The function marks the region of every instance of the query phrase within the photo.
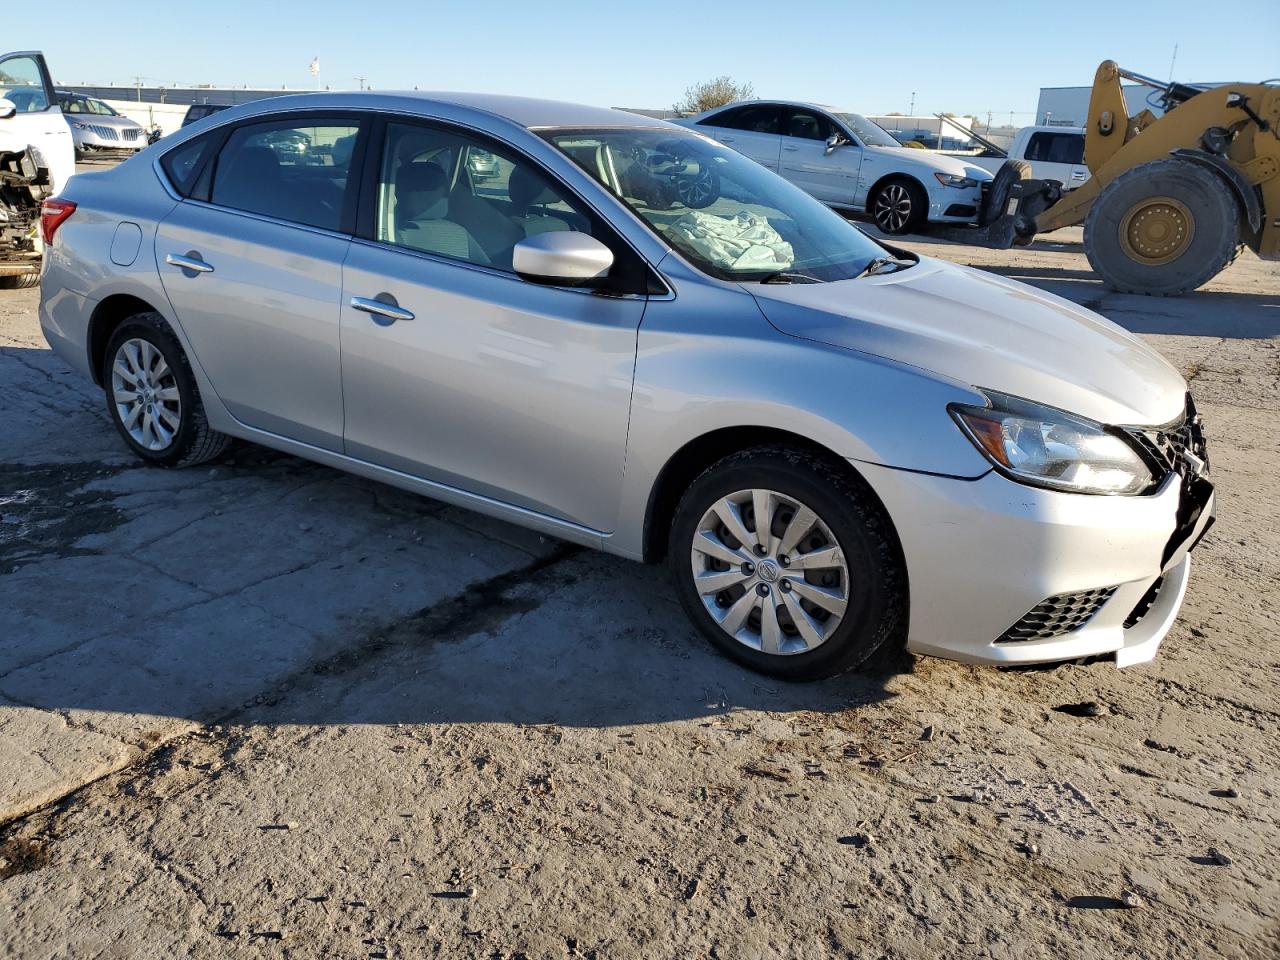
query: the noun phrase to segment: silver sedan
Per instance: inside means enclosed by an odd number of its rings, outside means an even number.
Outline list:
[[[81,175],[44,209],[45,262],[40,313],[47,340],[68,363],[100,385],[123,442],[144,461],[174,468],[217,458],[235,438],[256,442],[637,560],[670,563],[674,590],[698,628],[725,653],[750,667],[794,680],[827,676],[861,664],[884,644],[979,663],[1028,663],[1106,655],[1122,665],[1152,658],[1182,604],[1193,546],[1213,517],[1213,494],[1202,430],[1183,378],[1140,340],[1092,312],[1017,283],[879,244],[795,186],[694,131],[615,111],[510,97],[349,93],[284,97],[228,110],[111,171]]]
[[[78,159],[130,156],[146,147],[149,142],[147,132],[141,124],[122,115],[101,99],[61,91],[58,95],[59,106],[70,127]]]

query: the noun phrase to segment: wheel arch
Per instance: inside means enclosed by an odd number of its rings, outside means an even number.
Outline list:
[[[878,191],[886,184],[893,181],[902,181],[912,184],[920,189],[924,193],[927,203],[929,195],[927,186],[921,179],[910,173],[902,171],[889,171],[874,182],[867,192],[864,210],[868,215],[872,215],[872,202]]]
[[[152,304],[141,298],[131,294],[115,293],[101,300],[91,314],[86,341],[89,368],[95,384],[102,387],[106,347],[114,331],[129,317],[145,312],[158,312]]]
[[[1261,230],[1263,217],[1262,208],[1256,189],[1240,171],[1223,158],[1205,151],[1191,148],[1179,148],[1170,152],[1173,157],[1197,164],[1214,172],[1230,187],[1238,202],[1245,221],[1252,233],[1256,235]]]
[[[812,439],[780,428],[742,425],[720,428],[691,439],[670,456],[657,475],[650,491],[645,513],[643,536],[643,562],[650,563],[661,562],[667,554],[671,524],[680,499],[693,480],[709,467],[732,454],[755,447],[778,446],[801,450],[817,455],[854,482],[872,498],[885,517],[900,554],[902,550],[892,518],[876,493],[848,459]]]

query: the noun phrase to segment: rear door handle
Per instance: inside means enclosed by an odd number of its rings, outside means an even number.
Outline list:
[[[197,273],[214,273],[214,267],[202,260],[196,252],[192,251],[185,255],[169,254],[165,257],[167,264]]]
[[[721,135],[717,139],[722,143],[731,143],[735,142],[735,138]]]
[[[795,146],[787,145],[782,148],[785,151],[794,152],[798,150],[799,148]]]
[[[353,296],[350,301],[350,306],[356,310],[395,321],[410,321],[416,318],[414,313],[395,304],[386,302],[382,300]]]

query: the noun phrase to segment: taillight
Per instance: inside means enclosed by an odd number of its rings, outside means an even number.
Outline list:
[[[55,234],[60,225],[70,217],[78,207],[74,202],[56,197],[44,200],[41,209],[40,220],[41,234],[45,246],[51,245]]]

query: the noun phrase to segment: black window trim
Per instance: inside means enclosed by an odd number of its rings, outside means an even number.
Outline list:
[[[781,116],[786,104],[770,101],[752,102],[733,104],[698,122],[696,126],[706,125],[725,130],[735,130],[745,133],[754,133],[764,136],[785,136],[781,130]],[[770,133],[744,129],[746,128],[724,126],[717,122],[723,118],[747,109],[770,108],[774,113],[775,131]]]
[[[373,115],[368,137],[364,146],[363,170],[353,239],[364,244],[453,266],[474,270],[524,283],[528,282],[512,271],[459,258],[418,250],[378,238],[376,227],[378,197],[387,124],[396,124],[416,126],[464,137],[478,142],[480,149],[496,149],[498,155],[514,154],[535,167],[552,186],[561,190],[588,214],[594,228],[597,224],[607,232],[608,238],[600,238],[617,256],[620,248],[648,275],[647,290],[612,291],[606,288],[550,285],[556,289],[587,295],[651,299],[671,296],[671,287],[652,263],[635,248],[607,217],[562,178],[523,148],[488,131],[457,121],[406,113],[380,111]]]
[[[353,236],[357,220],[359,199],[363,182],[363,166],[366,144],[373,118],[369,112],[344,108],[326,110],[313,107],[252,116],[229,122],[176,145],[157,158],[155,165],[168,191],[179,200],[191,201],[218,210],[331,235]],[[331,229],[284,219],[253,211],[221,205],[211,200],[212,181],[216,170],[216,161],[232,135],[242,128],[281,123],[302,125],[311,120],[344,121],[357,127],[356,141],[353,147],[338,227]],[[165,170],[163,162],[169,155],[203,138],[210,138],[210,150],[199,160],[190,190],[184,195]]]

